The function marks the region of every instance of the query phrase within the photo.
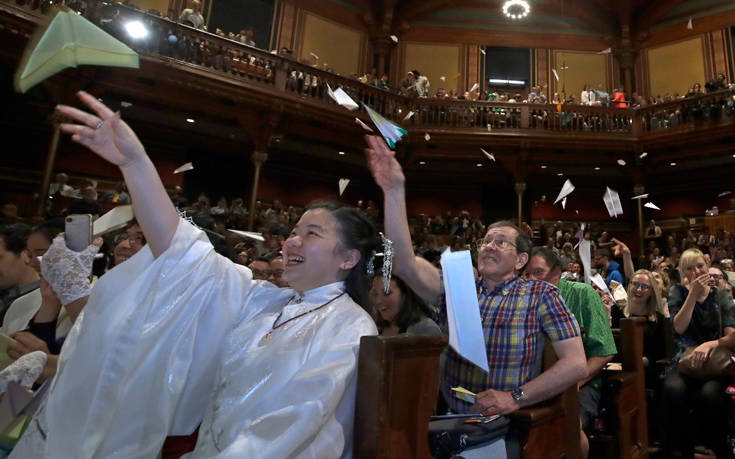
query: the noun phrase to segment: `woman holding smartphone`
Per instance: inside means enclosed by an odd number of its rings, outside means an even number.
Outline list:
[[[251,271],[216,254],[204,233],[179,217],[140,141],[124,121],[90,94],[78,94],[92,113],[61,105],[58,112],[74,121],[60,127],[76,141],[121,169],[132,198],[135,214],[148,245],[127,261],[106,274],[93,288],[87,305],[66,340],[59,359],[59,369],[48,398],[10,457],[157,457],[166,435],[189,435],[200,425],[198,441],[190,457],[290,457],[329,458],[350,457],[359,337],[378,333],[370,315],[358,305],[366,305],[369,286],[366,262],[379,240],[372,224],[356,210],[325,203],[310,207],[299,220],[283,246],[284,278],[292,288],[279,289],[266,282],[252,280]]]

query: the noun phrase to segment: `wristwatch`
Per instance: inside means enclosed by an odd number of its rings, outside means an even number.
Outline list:
[[[521,406],[523,400],[525,400],[525,394],[523,390],[519,387],[514,389],[510,391],[510,393],[515,402],[520,406]]]

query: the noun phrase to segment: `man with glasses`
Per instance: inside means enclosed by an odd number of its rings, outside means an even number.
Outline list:
[[[559,257],[546,247],[537,247],[532,250],[530,259],[524,272],[528,278],[547,282],[558,287],[565,303],[574,315],[583,331],[582,339],[586,360],[588,376],[577,383],[581,426],[582,430],[580,437],[582,457],[587,457],[589,450],[589,441],[586,434],[590,432],[599,411],[601,381],[600,372],[605,365],[612,360],[617,351],[607,315],[607,310],[601,298],[591,286],[580,282],[571,282],[560,278],[562,270]]]
[[[451,410],[458,413],[475,412],[487,415],[510,413],[518,409],[550,398],[586,377],[587,373],[583,348],[577,321],[561,299],[558,289],[545,282],[520,278],[517,274],[527,262],[531,246],[529,238],[512,223],[503,221],[490,225],[478,251],[478,268],[481,278],[477,281],[479,305],[490,371],[486,373],[460,356],[448,346],[443,353],[441,391]],[[393,241],[394,255],[393,272],[400,277],[428,304],[432,304],[438,323],[446,327],[447,321],[444,288],[439,270],[423,259],[414,255],[407,217],[405,198],[405,178],[400,164],[381,138],[368,135],[368,161],[373,177],[384,193],[386,235]],[[549,338],[559,359],[552,367],[541,373],[544,336]],[[450,388],[461,386],[477,394],[475,405],[455,397]]]

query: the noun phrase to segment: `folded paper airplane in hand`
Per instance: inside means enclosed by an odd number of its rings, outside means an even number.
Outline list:
[[[94,65],[139,68],[139,60],[136,52],[74,11],[61,6],[56,14],[46,27],[38,31],[36,37],[30,41],[26,48],[23,59],[15,75],[15,87],[17,91],[24,92],[49,77],[69,67],[76,67],[80,65]]]

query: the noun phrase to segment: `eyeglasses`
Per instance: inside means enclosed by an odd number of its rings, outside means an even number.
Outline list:
[[[634,289],[641,289],[645,291],[649,290],[651,287],[650,285],[637,282],[633,281],[635,282],[632,282],[632,285]]]
[[[145,237],[140,233],[135,233],[131,234],[127,233],[122,233],[115,238],[115,243],[117,244],[123,241],[123,240],[127,240],[131,243],[139,244],[140,245],[145,245],[146,241]]]
[[[480,241],[476,242],[475,246],[478,251],[492,244],[497,248],[503,250],[509,249],[510,247],[517,248],[516,245],[504,239],[499,239],[490,237],[486,237],[486,238]]]
[[[710,274],[710,278],[717,280],[724,279],[724,276],[721,274]]]

